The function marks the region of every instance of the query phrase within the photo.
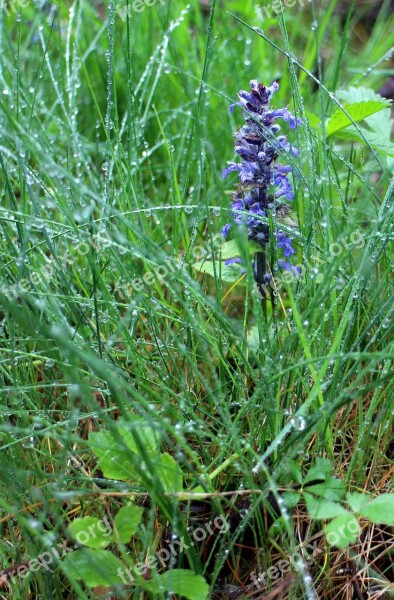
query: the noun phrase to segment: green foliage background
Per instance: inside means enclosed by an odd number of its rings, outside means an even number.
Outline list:
[[[0,553],[3,569],[27,561],[67,537],[67,527],[75,517],[115,515],[124,501],[122,493],[134,494],[144,508],[143,526],[129,551],[141,558],[162,543],[167,527],[180,536],[185,533],[196,508],[189,495],[177,500],[168,492],[163,466],[138,435],[143,420],[157,434],[161,453],[168,453],[182,472],[183,492],[206,494],[212,514],[239,514],[238,492],[251,490],[246,516],[207,550],[196,547],[176,564],[206,578],[212,590],[229,583],[250,583],[248,573],[270,563],[274,551],[286,556],[299,550],[299,532],[294,515],[281,505],[282,529],[268,533],[262,509],[272,512],[268,491],[275,496],[294,485],[294,464],[302,473],[319,457],[326,457],[350,491],[389,492],[391,483],[385,472],[392,467],[393,371],[393,311],[392,278],[393,187],[390,109],[375,94],[392,73],[393,19],[386,1],[373,21],[354,3],[344,15],[340,2],[298,4],[262,22],[252,0],[214,2],[206,12],[197,0],[157,3],[123,21],[116,5],[78,0],[52,6],[34,1],[17,11],[0,12],[0,195],[1,252]],[[291,137],[301,150],[296,162],[294,217],[298,225],[297,260],[310,266],[301,279],[278,290],[266,321],[253,289],[252,268],[234,288],[221,276],[222,262],[213,238],[229,219],[229,185],[220,174],[233,155],[232,133],[243,122],[239,111],[229,115],[228,106],[251,79],[281,83],[273,105],[289,105],[305,122]],[[90,592],[58,567],[54,574],[41,570],[17,581],[3,597],[89,597]],[[108,432],[124,455],[123,469],[130,470],[130,480],[114,481],[102,472],[91,442],[96,432]],[[321,597],[330,598],[330,557],[313,583]],[[306,571],[301,570],[290,592],[295,598],[312,598]],[[244,560],[237,544],[246,530],[254,532],[250,545],[262,551]],[[119,431],[120,416],[138,448],[132,456]],[[193,267],[197,250],[210,262],[212,276]],[[245,259],[248,252],[242,232],[235,233],[240,253]],[[126,597],[143,597],[139,587],[121,592]],[[166,277],[156,275],[163,264],[173,265]],[[138,291],[133,283],[150,274]],[[238,580],[223,570],[229,563]],[[52,265],[52,276],[43,276],[47,264]],[[340,244],[341,252],[332,254],[332,243]],[[304,542],[316,531],[311,525]],[[169,597],[160,590],[151,597]],[[383,581],[393,576],[383,569]]]

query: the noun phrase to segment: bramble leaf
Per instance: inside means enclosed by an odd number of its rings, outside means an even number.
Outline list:
[[[386,108],[390,105],[389,101],[382,98],[381,99],[364,101],[349,103],[345,103],[343,108],[345,109],[351,118],[349,118],[341,108],[338,108],[329,119],[326,125],[326,135],[328,137],[339,131],[348,127],[353,124],[363,120],[375,113]]]

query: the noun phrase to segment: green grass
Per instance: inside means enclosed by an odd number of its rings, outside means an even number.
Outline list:
[[[394,74],[387,54],[394,43],[393,18],[385,1],[376,19],[368,20],[362,5],[344,10],[338,1],[285,8],[282,16],[260,23],[252,0],[213,1],[210,14],[194,0],[187,6],[176,0],[154,5],[122,22],[113,4],[61,2],[54,13],[31,3],[18,15],[0,12],[0,73],[1,305],[0,488],[0,571],[13,570],[65,540],[74,545],[66,528],[78,517],[108,517],[110,523],[129,497],[144,508],[141,528],[131,542],[109,547],[126,563],[132,555],[137,562],[164,548],[171,534],[190,540],[193,530],[222,514],[230,525],[227,532],[211,534],[158,569],[184,568],[206,577],[212,598],[227,598],[234,585],[242,598],[254,590],[250,572],[262,572],[297,552],[303,564],[261,586],[260,598],[350,598],[358,590],[372,598],[393,597],[392,538],[389,528],[362,521],[362,533],[348,551],[326,546],[321,522],[309,519],[302,495],[295,509],[285,509],[280,495],[297,487],[297,469],[304,475],[318,457],[328,459],[349,492],[389,493],[393,482],[393,284],[391,279],[393,222],[393,159],[383,152],[389,146],[390,108],[356,124],[379,139],[357,140],[357,133],[325,136],[324,123],[338,108],[345,115],[343,90],[361,86],[376,91]],[[243,121],[239,111],[229,115],[228,106],[251,79],[281,83],[273,105],[290,105],[305,121],[290,138],[302,150],[293,165],[301,177],[295,180],[298,262],[307,265],[303,278],[277,290],[266,320],[253,287],[251,270],[234,286],[223,280],[217,248],[218,233],[229,218],[231,180],[222,181],[221,172],[233,155],[232,133]],[[63,567],[60,559],[51,571],[44,569],[0,582],[0,598],[89,598],[112,593],[103,586],[93,592]],[[108,431],[131,476],[120,483],[106,477],[91,446],[92,433]],[[174,457],[167,472],[160,462],[159,449],[149,452],[140,422],[146,420],[160,441],[160,451]],[[112,592],[118,598],[172,598],[169,592],[148,593],[143,582]],[[127,449],[118,428],[122,418],[139,451]],[[213,277],[192,267],[200,257],[213,262]],[[322,552],[309,563],[307,545],[316,542]],[[183,495],[171,494],[176,478],[183,478]],[[138,281],[151,272],[149,284]],[[240,235],[241,254],[247,251]]]

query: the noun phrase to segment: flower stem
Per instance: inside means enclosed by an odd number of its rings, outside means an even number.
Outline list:
[[[257,252],[254,256],[254,271],[255,279],[259,296],[261,300],[261,304],[264,316],[267,322],[267,302],[266,285],[265,287],[266,280],[265,276],[266,274],[266,255],[264,250]]]

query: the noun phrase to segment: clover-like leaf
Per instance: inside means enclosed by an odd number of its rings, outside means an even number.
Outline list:
[[[330,519],[346,513],[348,512],[339,504],[331,500],[327,500],[323,498],[319,497],[317,498],[308,493],[304,493],[306,504],[309,514],[312,519]]]
[[[364,517],[375,523],[379,524],[394,525],[394,494],[384,493],[379,496],[369,501],[368,503],[364,504],[360,507],[358,512]]]
[[[345,510],[345,513],[333,519],[324,529],[325,535],[327,540],[330,545],[343,549],[355,542],[361,530],[356,517],[351,513]]]
[[[331,474],[333,470],[333,465],[328,459],[317,457],[315,462],[309,469],[304,479],[304,485],[312,481],[319,480],[325,481]]]

